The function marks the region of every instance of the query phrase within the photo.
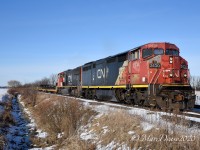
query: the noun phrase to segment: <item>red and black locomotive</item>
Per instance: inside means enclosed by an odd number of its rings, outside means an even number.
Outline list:
[[[64,94],[68,94],[76,96],[81,96],[87,98],[93,99],[108,100],[106,101],[115,100],[127,103],[132,103],[137,105],[159,107],[163,109],[188,109],[193,108],[195,99],[194,96],[194,91],[191,87],[189,81],[189,75],[188,62],[180,56],[179,48],[175,45],[170,43],[150,43],[134,48],[122,53],[87,63],[74,69],[65,71],[58,74],[58,78],[56,91]]]

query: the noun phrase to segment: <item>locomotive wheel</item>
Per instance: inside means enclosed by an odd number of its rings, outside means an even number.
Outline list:
[[[167,98],[160,97],[156,97],[156,102],[158,107],[161,109],[166,111],[168,107],[169,99]]]
[[[138,105],[139,106],[144,106],[145,102],[143,95],[141,92],[136,92],[134,96],[134,104]]]
[[[118,89],[116,90],[115,91],[115,96],[118,102],[123,102],[124,101],[123,94],[122,90]]]

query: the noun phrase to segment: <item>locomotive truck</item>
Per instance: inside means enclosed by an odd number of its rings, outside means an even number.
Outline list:
[[[164,42],[162,43],[150,43],[142,45],[121,53],[101,59],[87,63],[74,69],[64,71],[58,74],[57,86],[56,87],[55,92],[92,99],[96,99],[108,101],[116,100],[123,103],[133,104],[143,106],[158,107],[162,109],[190,109],[194,107],[195,99],[194,91],[189,83],[190,73],[189,75],[188,62],[180,56],[179,48],[173,44]]]

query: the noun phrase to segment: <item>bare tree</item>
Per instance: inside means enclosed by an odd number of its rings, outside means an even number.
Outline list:
[[[199,90],[200,90],[200,77],[198,77],[196,81],[196,88],[194,89]]]
[[[192,87],[195,88],[195,76],[190,76],[190,79],[189,80]]]
[[[191,86],[197,90],[200,90],[200,76],[191,76],[190,78],[190,82]]]
[[[22,85],[21,82],[20,82],[16,80],[9,80],[11,81],[7,81],[9,82],[7,83],[9,87],[18,87]]]
[[[54,85],[55,87],[57,80],[57,74],[52,74],[49,78],[50,82],[50,85]]]
[[[39,81],[40,85],[50,85],[50,79],[46,77],[45,77]]]

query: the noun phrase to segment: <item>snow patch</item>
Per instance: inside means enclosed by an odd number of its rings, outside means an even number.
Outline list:
[[[54,150],[55,149],[55,145],[52,146],[43,148],[32,148],[28,150]]]
[[[48,136],[47,132],[43,132],[42,130],[38,129],[37,132],[39,134],[35,135],[40,138],[46,138]]]
[[[105,134],[110,131],[108,128],[108,126],[104,126],[103,129],[103,134]]]
[[[135,132],[133,131],[129,131],[128,134],[131,135],[135,134]]]
[[[144,131],[148,131],[152,129],[152,128],[155,126],[151,124],[146,122],[141,122],[141,125]]]

